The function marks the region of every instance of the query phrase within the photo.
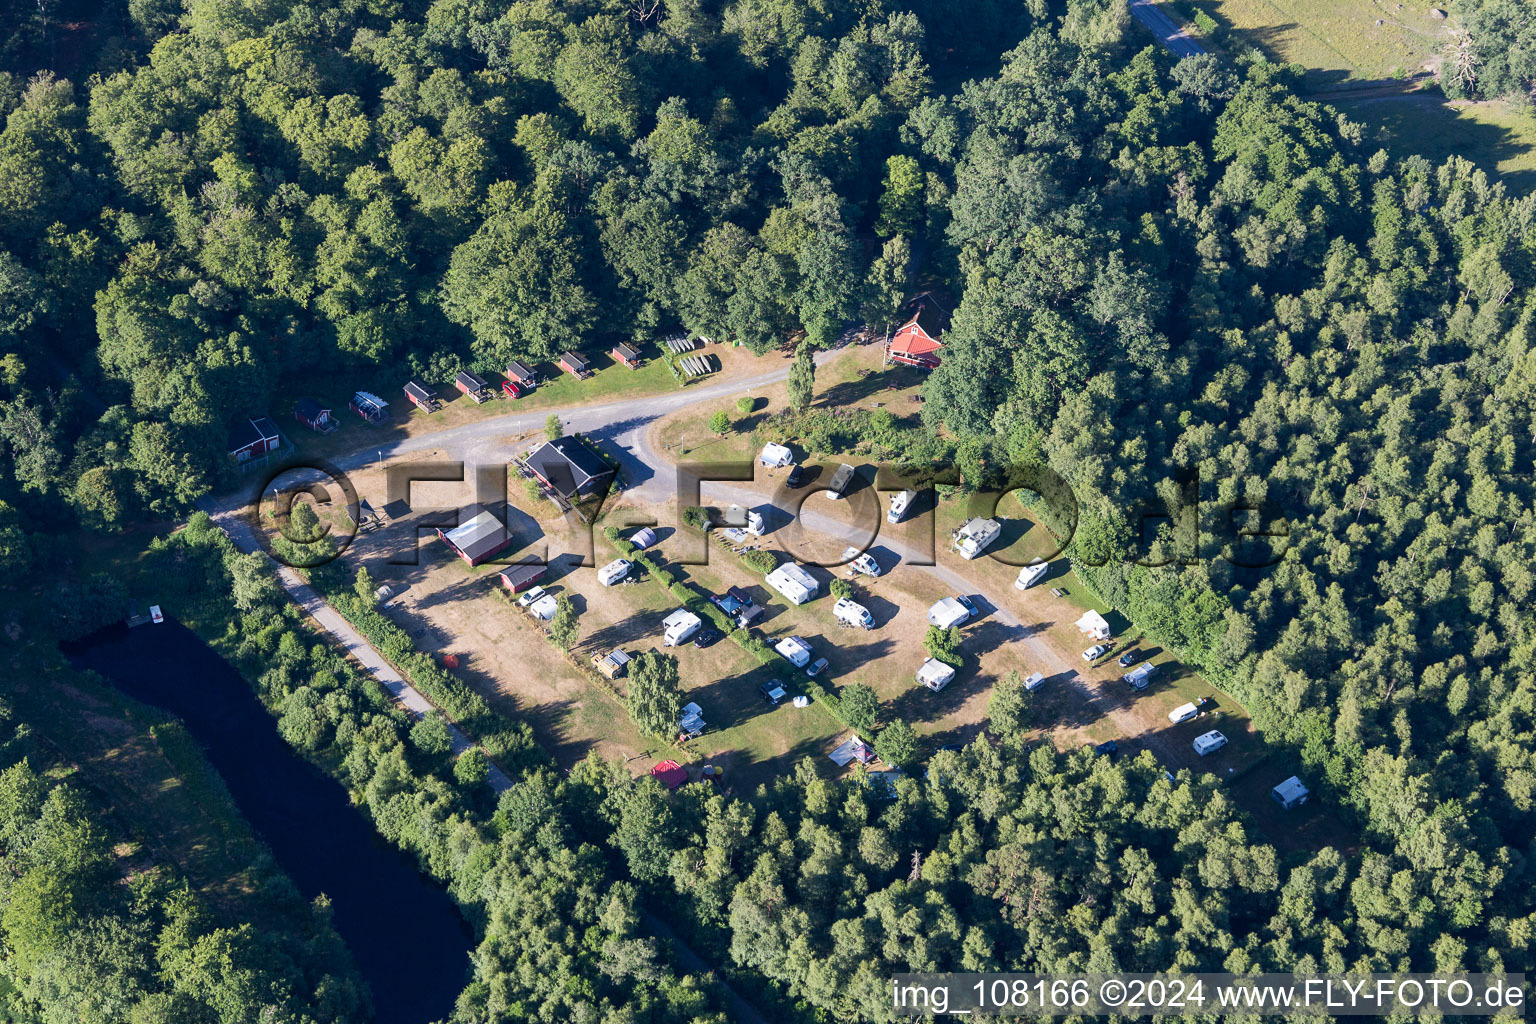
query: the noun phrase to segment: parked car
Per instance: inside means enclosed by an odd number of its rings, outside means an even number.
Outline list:
[[[819,658],[806,668],[806,674],[811,677],[816,677],[828,667],[829,663],[828,659],[824,658]]]
[[[802,485],[805,481],[805,472],[802,466],[798,464],[792,464],[786,478],[786,485],[791,488],[796,488]]]
[[[509,379],[503,382],[501,390],[508,398],[515,399],[519,399],[532,391],[532,388],[524,384]]]
[[[1093,748],[1095,753],[1103,755],[1113,759],[1118,752],[1118,746],[1116,742],[1112,740],[1099,744]]]
[[[955,599],[967,612],[972,620],[980,616],[979,610],[975,603],[967,596],[957,595]]]
[[[518,598],[518,606],[527,608],[546,595],[545,589],[540,586],[535,586],[521,594]]]
[[[706,627],[694,638],[693,645],[700,650],[711,646],[721,638],[723,634],[719,630],[712,627]]]
[[[1082,656],[1084,660],[1091,663],[1108,653],[1110,649],[1108,645],[1102,644],[1096,644],[1083,652]]]
[[[1119,657],[1118,661],[1119,667],[1128,667],[1136,662],[1141,656],[1139,651],[1135,650],[1128,650]]]
[[[759,692],[763,699],[772,705],[776,705],[786,697],[786,692],[779,680],[771,680],[759,686]]]

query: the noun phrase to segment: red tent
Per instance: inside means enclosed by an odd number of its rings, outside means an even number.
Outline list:
[[[658,763],[650,770],[650,774],[670,790],[676,789],[688,780],[687,771],[676,762],[672,760],[666,760]]]

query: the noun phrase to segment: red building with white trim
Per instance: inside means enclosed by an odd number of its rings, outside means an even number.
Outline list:
[[[948,322],[948,313],[927,293],[918,296],[909,303],[910,317],[892,336],[886,347],[886,358],[893,362],[928,369],[936,368],[940,363],[939,353],[943,346],[940,338]]]

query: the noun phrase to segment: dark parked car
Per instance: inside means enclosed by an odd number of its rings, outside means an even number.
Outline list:
[[[701,649],[706,648],[712,645],[720,639],[722,634],[719,630],[712,627],[706,627],[699,632],[694,641],[694,647]]]
[[[1098,745],[1093,748],[1095,753],[1104,755],[1112,759],[1118,752],[1118,746],[1116,742],[1112,740]]]
[[[786,483],[788,487],[795,488],[801,486],[805,481],[805,472],[802,466],[798,464],[792,464],[786,479]]]
[[[971,619],[977,618],[980,614],[979,610],[975,604],[968,596],[958,595],[954,598],[968,613]]]
[[[1118,660],[1119,667],[1129,667],[1140,659],[1140,652],[1135,650],[1130,650],[1122,654]]]
[[[773,705],[777,705],[786,696],[786,692],[781,682],[777,680],[772,680],[761,685],[759,691],[764,700]]]

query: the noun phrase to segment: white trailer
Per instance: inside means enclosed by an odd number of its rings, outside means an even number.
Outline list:
[[[970,614],[954,597],[945,597],[930,607],[927,617],[930,624],[942,628],[947,628],[960,625],[969,619]]]
[[[955,549],[967,560],[974,559],[984,552],[1001,534],[1001,524],[993,519],[973,518],[963,525],[956,538]]]
[[[697,615],[685,609],[680,609],[670,614],[663,621],[665,646],[679,646],[700,629],[701,621]]]
[[[1212,730],[1196,738],[1192,745],[1197,755],[1203,757],[1224,747],[1228,742],[1226,737],[1218,730]]]
[[[827,489],[829,498],[838,499],[843,497],[845,492],[853,480],[855,473],[855,468],[848,464],[842,464],[832,477]]]
[[[760,464],[768,468],[779,468],[793,464],[793,454],[789,448],[776,443],[767,443],[760,454]]]
[[[788,600],[797,605],[804,604],[815,597],[820,585],[805,569],[794,563],[785,563],[765,576],[765,583]]]
[[[598,573],[598,580],[602,586],[612,586],[628,575],[632,568],[632,563],[627,559],[619,558],[602,567]]]
[[[917,497],[917,491],[908,489],[900,492],[892,497],[890,507],[887,514],[888,523],[895,524],[900,522]]]
[[[955,675],[956,671],[953,667],[934,658],[929,658],[923,662],[916,674],[916,682],[937,693],[945,688]]]
[[[1149,662],[1145,662],[1122,676],[1123,680],[1139,691],[1145,689],[1149,684],[1151,676],[1157,671],[1157,667]]]
[[[790,636],[779,641],[775,646],[775,650],[790,663],[799,668],[805,668],[811,660],[814,652],[808,643],[802,638],[798,636]]]

